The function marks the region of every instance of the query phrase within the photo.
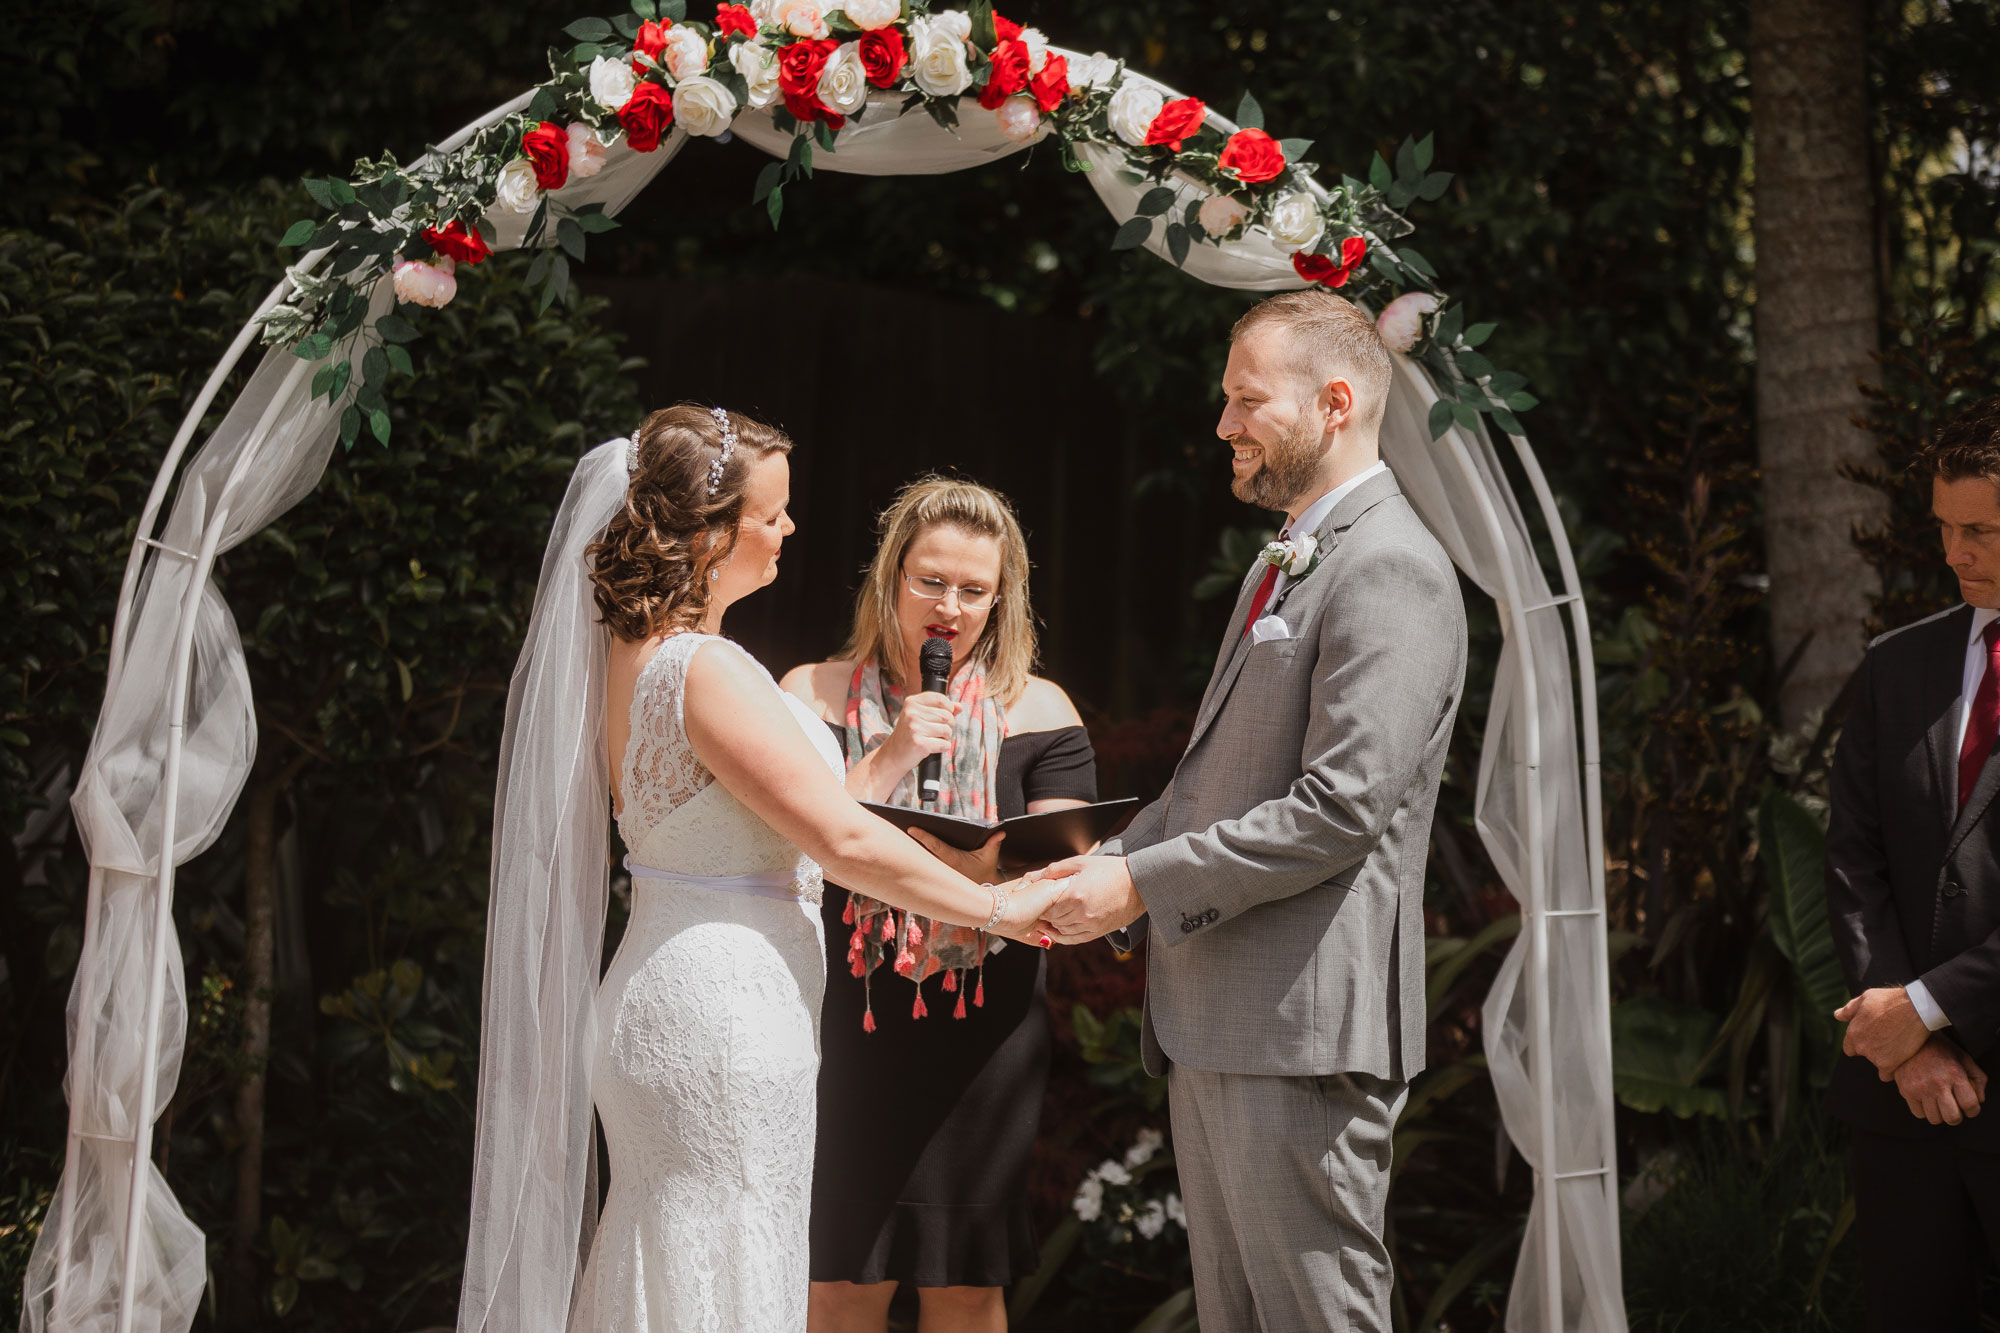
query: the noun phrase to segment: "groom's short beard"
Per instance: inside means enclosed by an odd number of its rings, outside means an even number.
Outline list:
[[[1268,510],[1285,510],[1303,494],[1316,478],[1323,454],[1322,437],[1315,429],[1310,415],[1302,413],[1297,423],[1279,440],[1268,444],[1252,440],[1263,447],[1262,465],[1248,477],[1232,479],[1231,492],[1240,500]]]

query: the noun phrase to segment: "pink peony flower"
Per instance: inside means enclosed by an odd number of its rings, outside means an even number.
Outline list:
[[[1023,143],[1032,139],[1036,133],[1041,119],[1039,106],[1031,95],[1018,94],[1007,98],[995,109],[996,118],[1003,133],[1011,141]]]
[[[453,259],[441,255],[430,261],[406,260],[396,263],[393,272],[393,287],[398,301],[442,309],[456,293]]]
[[[570,175],[574,178],[587,178],[598,173],[605,166],[606,146],[591,126],[583,122],[575,122],[568,126]]]
[[[1220,238],[1233,231],[1241,225],[1247,215],[1247,208],[1231,195],[1213,195],[1204,200],[1197,213],[1197,220],[1204,231],[1213,237]]]
[[[1428,293],[1418,291],[1405,293],[1391,301],[1380,313],[1377,320],[1378,331],[1385,345],[1395,352],[1407,354],[1421,337],[1424,317],[1438,309],[1438,300]]]

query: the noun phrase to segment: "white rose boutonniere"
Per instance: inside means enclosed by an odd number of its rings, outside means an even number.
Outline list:
[[[588,77],[591,96],[603,109],[614,112],[623,107],[632,95],[636,85],[636,77],[629,62],[598,56],[591,64]]]
[[[1302,534],[1287,541],[1275,541],[1268,543],[1260,554],[1260,560],[1276,567],[1290,578],[1298,579],[1310,572],[1317,560],[1318,552],[1316,538],[1310,534]]]
[[[714,137],[727,131],[736,111],[735,98],[726,86],[703,74],[679,81],[673,95],[675,119],[690,135]]]
[[[1124,142],[1135,147],[1144,145],[1150,126],[1165,104],[1161,92],[1149,86],[1128,80],[1123,82],[1112,96],[1108,110],[1110,127]]]
[[[729,49],[729,60],[736,71],[746,82],[749,108],[757,109],[767,106],[776,101],[779,91],[779,73],[775,53],[758,41],[746,41],[734,44]]]
[[[518,158],[504,166],[498,175],[496,201],[501,207],[518,214],[532,214],[540,201],[540,191],[533,167],[525,158]]]

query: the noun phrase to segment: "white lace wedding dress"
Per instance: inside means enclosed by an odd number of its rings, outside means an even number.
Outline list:
[[[682,717],[688,661],[705,645],[741,654],[728,640],[688,632],[668,638],[638,676],[620,785],[624,806],[618,820],[633,871],[632,917],[598,994],[592,1092],[610,1150],[611,1184],[570,1324],[579,1333],[795,1333],[805,1328],[808,1291],[808,1213],[813,1170],[819,1013],[824,981],[820,868],[716,783],[689,746]],[[825,726],[793,697],[780,693],[837,778],[845,766]]]

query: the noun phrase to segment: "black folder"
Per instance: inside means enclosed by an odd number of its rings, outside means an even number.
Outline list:
[[[1012,863],[1046,862],[1085,852],[1112,834],[1135,812],[1140,803],[1135,797],[1010,818],[996,825],[962,817],[918,809],[862,801],[863,807],[903,829],[920,828],[951,846],[968,851],[980,848],[996,828],[1008,834],[1002,845],[1002,860]]]

